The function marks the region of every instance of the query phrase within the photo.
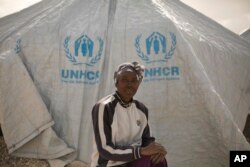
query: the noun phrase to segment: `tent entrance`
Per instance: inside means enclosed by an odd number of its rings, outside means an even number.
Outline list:
[[[250,114],[248,114],[245,125],[243,132],[244,135],[249,143],[250,143]]]

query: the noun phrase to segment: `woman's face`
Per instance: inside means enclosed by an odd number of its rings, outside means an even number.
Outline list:
[[[139,81],[135,72],[126,71],[124,72],[123,72],[119,75],[118,80],[116,85],[117,89],[118,92],[124,102],[129,102],[136,93],[138,88],[140,84],[140,81]]]

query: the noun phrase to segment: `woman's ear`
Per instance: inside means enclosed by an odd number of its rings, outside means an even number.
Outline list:
[[[118,76],[115,80],[115,86],[117,87],[119,79],[119,78]]]

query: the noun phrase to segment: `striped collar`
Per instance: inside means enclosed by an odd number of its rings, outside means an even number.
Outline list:
[[[124,102],[121,98],[118,92],[116,91],[114,95],[114,96],[118,101],[121,105],[122,106],[125,108],[130,107],[133,101],[133,97],[129,102]]]

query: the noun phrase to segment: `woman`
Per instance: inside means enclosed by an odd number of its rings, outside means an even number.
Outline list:
[[[165,157],[167,152],[163,146],[155,141],[155,138],[150,136],[150,131],[148,123],[148,110],[144,104],[134,99],[133,98],[143,78],[144,67],[136,62],[131,63],[124,63],[119,66],[117,71],[114,74],[115,85],[117,89],[115,93],[103,98],[93,107],[92,114],[92,118],[95,137],[94,147],[92,156],[91,167],[119,166],[130,167],[167,167],[167,163]]]

